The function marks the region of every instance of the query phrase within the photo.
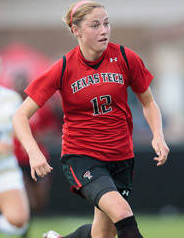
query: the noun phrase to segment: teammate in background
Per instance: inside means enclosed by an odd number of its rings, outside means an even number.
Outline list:
[[[17,163],[16,157],[13,154],[13,134],[12,117],[15,112],[22,102],[21,99],[17,93],[4,87],[0,86],[0,103],[1,107],[0,114],[0,234],[2,233],[10,235],[17,235],[23,237],[26,232],[28,227],[29,213],[29,208],[28,201],[24,186],[22,173]]]
[[[145,67],[138,55],[131,50],[110,42],[110,27],[107,13],[104,7],[100,3],[92,1],[81,1],[72,5],[66,14],[65,21],[80,44],[59,60],[46,72],[31,83],[25,91],[29,95],[14,116],[13,122],[17,135],[29,155],[32,178],[36,181],[36,175],[43,177],[53,170],[40,150],[30,130],[28,119],[59,89],[62,99],[64,118],[61,165],[64,172],[71,185],[72,190],[85,198],[94,205],[94,219],[92,225],[84,225],[74,232],[63,237],[68,238],[85,237],[100,238],[114,238],[117,234],[119,238],[142,238],[135,218],[127,199],[132,189],[132,178],[134,159],[132,136],[132,116],[127,101],[127,91],[128,85],[135,92],[143,108],[144,115],[153,133],[152,145],[157,155],[154,159],[159,167],[166,162],[169,150],[164,139],[162,128],[161,113],[153,97],[149,86],[153,77]],[[44,238],[58,238],[63,236],[51,231],[45,234]]]

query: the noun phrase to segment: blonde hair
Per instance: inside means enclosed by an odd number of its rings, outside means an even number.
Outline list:
[[[80,23],[84,18],[87,14],[91,13],[93,9],[98,8],[106,8],[103,5],[97,2],[89,0],[90,1],[80,1],[72,4],[69,8],[66,14],[62,19],[65,23],[70,29],[72,32],[71,28],[73,24],[77,25],[81,24]],[[78,4],[78,8],[77,6]]]

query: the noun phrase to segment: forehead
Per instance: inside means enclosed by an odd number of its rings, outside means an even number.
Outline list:
[[[94,8],[91,13],[87,14],[84,19],[84,21],[90,22],[93,21],[102,21],[106,19],[107,17],[108,19],[108,15],[107,12],[104,8],[100,7],[96,7],[98,8]]]

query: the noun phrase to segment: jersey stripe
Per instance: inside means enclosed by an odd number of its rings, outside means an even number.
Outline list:
[[[66,56],[64,54],[63,59],[63,64],[61,78],[61,86],[62,84],[62,79],[65,71],[66,65]]]
[[[126,56],[124,46],[120,46],[120,49],[123,57],[127,65],[127,66],[129,70],[129,65],[128,60]]]
[[[76,176],[71,166],[70,165],[70,170],[76,183],[78,186],[79,189],[80,187],[81,189],[82,185]]]

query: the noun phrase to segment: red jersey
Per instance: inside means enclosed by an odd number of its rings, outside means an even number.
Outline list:
[[[118,44],[109,43],[107,48],[103,53],[100,58],[92,62],[86,60],[81,53],[79,46],[75,48],[66,54],[66,66],[64,74],[61,81],[63,63],[63,59],[58,60],[50,69],[30,84],[25,92],[41,107],[58,89],[60,91],[64,115],[64,119],[62,143],[62,154],[79,154],[91,156],[100,160],[109,161],[115,161],[128,159],[134,157],[133,148],[132,135],[133,125],[131,112],[127,102],[127,89],[129,85],[135,93],[143,93],[148,87],[153,77],[145,67],[138,55],[126,47],[125,50],[126,56],[128,60],[129,69],[123,57]]]

